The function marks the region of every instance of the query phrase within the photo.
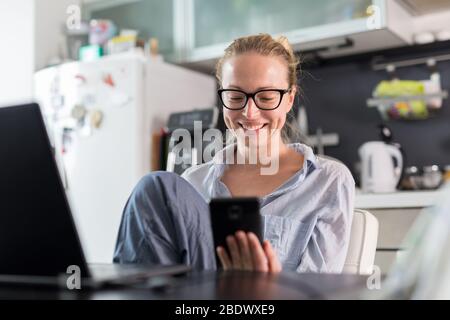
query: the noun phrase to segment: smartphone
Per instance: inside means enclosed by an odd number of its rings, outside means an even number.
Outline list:
[[[258,198],[216,198],[211,200],[209,205],[212,229],[215,248],[218,246],[222,246],[227,250],[226,241],[226,237],[229,235],[234,235],[236,231],[241,230],[245,232],[253,232],[262,244],[263,240],[263,231],[262,218],[260,214],[260,203]]]

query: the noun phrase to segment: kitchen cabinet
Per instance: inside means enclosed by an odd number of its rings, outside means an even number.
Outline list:
[[[146,41],[152,37],[158,39],[159,49],[160,53],[166,56],[172,55],[175,49],[173,40],[174,34],[174,1],[170,0],[109,0],[85,0],[82,11],[85,19],[110,19],[121,29],[133,29],[139,31],[139,37]]]
[[[379,223],[379,232],[376,255],[375,256],[375,265],[379,267],[382,274],[387,274],[400,255],[407,252],[410,248],[405,247],[404,239],[415,222],[423,212],[423,208],[400,208],[396,209],[375,209],[369,210],[377,219]]]
[[[371,0],[356,1],[352,0],[343,0],[339,1],[333,0],[309,1],[287,0],[272,1],[268,0],[259,0],[241,1],[233,0],[229,1],[215,0],[193,0],[195,20],[193,18],[194,39],[193,50],[223,43],[231,42],[234,38],[248,34],[265,32],[275,34],[321,26],[336,23],[346,22],[366,17],[366,8],[372,4]]]
[[[380,194],[366,194],[356,190],[355,207],[369,211],[376,217],[379,223],[379,231],[375,261],[375,265],[380,268],[382,274],[386,274],[401,253],[406,253],[409,248],[405,247],[405,238],[417,219],[424,213],[424,209],[433,205],[443,196],[442,189],[431,191],[400,191],[392,193]]]
[[[334,0],[306,1],[282,0],[276,2],[265,0],[231,1],[210,0],[175,1],[175,6],[183,7],[185,19],[177,19],[179,26],[175,29],[183,33],[183,37],[175,46],[180,49],[176,58],[178,62],[190,65],[213,66],[229,43],[237,37],[265,32],[275,35],[286,35],[297,51],[319,50],[319,56],[328,57],[404,45],[412,42],[410,14],[394,1],[380,0]]]
[[[232,40],[238,37],[258,33],[267,33],[287,36],[296,51],[318,50],[319,54],[324,57],[336,56],[404,45],[412,42],[411,18],[409,13],[395,1],[385,0],[323,0],[315,1],[281,0],[277,1],[263,0],[169,0],[165,1],[153,0],[90,0],[85,3],[83,10],[87,18],[108,18],[113,20],[122,28],[140,29],[142,38],[158,37],[161,51],[169,61],[195,67],[206,67],[210,70]]]

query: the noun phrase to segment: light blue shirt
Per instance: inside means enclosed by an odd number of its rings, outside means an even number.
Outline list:
[[[264,237],[272,244],[279,258],[284,270],[294,270],[298,272],[317,272],[340,273],[344,265],[349,242],[354,205],[354,194],[355,182],[348,168],[340,162],[316,156],[310,147],[300,143],[287,145],[303,155],[305,160],[302,168],[272,193],[261,198],[261,213],[264,218]],[[209,162],[190,168],[181,175],[194,186],[208,203],[211,198],[224,197],[231,197],[231,193],[221,179],[227,166],[223,160],[226,149],[235,146],[231,145],[221,151]]]

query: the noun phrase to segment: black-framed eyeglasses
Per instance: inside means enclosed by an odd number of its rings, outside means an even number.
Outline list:
[[[252,98],[255,104],[259,109],[264,110],[273,110],[279,107],[285,94],[291,91],[290,89],[265,89],[259,90],[253,93],[247,93],[241,90],[235,89],[219,89],[218,92],[219,97],[224,107],[230,110],[239,110],[244,109],[247,103],[249,98]]]

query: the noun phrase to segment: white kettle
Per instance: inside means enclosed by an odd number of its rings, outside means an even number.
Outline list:
[[[361,187],[363,192],[374,193],[387,193],[396,191],[396,187],[400,179],[403,168],[403,157],[398,147],[379,141],[371,141],[363,144],[359,149],[359,153],[361,160]]]

